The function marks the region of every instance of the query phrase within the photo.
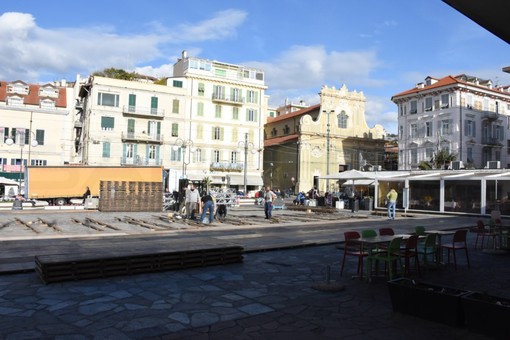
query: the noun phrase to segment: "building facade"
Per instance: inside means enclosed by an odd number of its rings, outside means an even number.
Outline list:
[[[428,77],[414,88],[395,95],[391,99],[398,107],[399,145],[399,170],[409,170],[418,169],[421,162],[430,162],[438,151],[444,150],[448,153],[455,155],[456,161],[450,165],[459,168],[493,168],[508,167],[510,148],[509,122],[510,106],[510,94],[509,87],[495,87],[492,81],[462,74],[454,77],[448,76],[439,79]]]
[[[64,81],[40,85],[31,84],[19,80],[11,82],[0,81],[0,170],[1,176],[16,179],[22,182],[26,165],[40,166],[45,165],[62,165],[69,161],[74,153],[73,128],[75,112],[73,108],[73,104],[77,88],[76,83],[68,83]],[[77,82],[81,81],[78,76]]]
[[[307,191],[315,186],[322,192],[340,191],[337,181],[319,180],[319,178],[333,173],[350,169],[358,169],[365,170],[382,168],[385,153],[384,148],[384,128],[379,125],[369,129],[365,117],[365,98],[363,92],[349,91],[345,85],[339,89],[325,86],[320,90],[320,104],[315,105],[272,118],[268,118],[265,128],[264,177],[266,183],[282,191],[290,188],[292,192]]]
[[[130,81],[91,76],[86,84],[81,87],[79,104],[81,125],[75,129],[76,149],[81,157],[77,162],[94,165],[161,165],[170,172],[171,180],[169,190],[175,189],[178,179],[202,180],[207,177],[212,185],[234,187],[240,190],[256,190],[262,185],[263,143],[263,127],[266,119],[267,99],[265,94],[264,73],[259,70],[231,64],[191,57],[184,51],[182,57],[175,63],[173,76],[156,83]]]

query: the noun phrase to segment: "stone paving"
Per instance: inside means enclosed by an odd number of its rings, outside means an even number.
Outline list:
[[[310,247],[246,253],[243,263],[186,270],[51,284],[44,285],[35,272],[0,275],[0,339],[332,339],[487,339],[481,335],[468,332],[466,328],[452,327],[393,312],[385,280],[377,279],[371,283],[351,278],[356,266],[354,260],[349,259],[343,277],[339,276],[341,252],[334,243]],[[465,289],[489,291],[510,298],[510,270],[508,255],[489,255],[473,248],[475,234],[469,233],[471,269],[468,269],[462,254],[459,255],[459,268],[455,272],[451,266],[424,272],[422,279],[432,282]],[[328,291],[315,289],[318,283],[325,285],[329,276],[329,284],[341,284],[345,289]]]

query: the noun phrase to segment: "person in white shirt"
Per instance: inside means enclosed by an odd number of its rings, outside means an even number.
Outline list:
[[[264,208],[265,214],[265,218],[267,219],[271,219],[272,217],[273,204],[275,199],[277,198],[277,195],[271,190],[269,186],[267,186],[264,194],[265,204]]]
[[[191,184],[189,188],[186,190],[185,199],[186,214],[186,218],[189,218],[193,220],[195,219],[195,211],[199,205],[200,199],[200,195],[194,184]]]

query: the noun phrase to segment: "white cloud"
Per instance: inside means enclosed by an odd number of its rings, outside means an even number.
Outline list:
[[[270,105],[277,106],[284,104],[287,98],[294,103],[304,100],[310,105],[317,104],[319,100],[318,92],[323,85],[340,88],[345,83],[350,90],[364,91],[368,87],[382,87],[385,82],[373,78],[372,74],[381,64],[375,51],[371,50],[363,51],[333,51],[329,52],[322,46],[294,46],[276,56],[273,60],[267,62],[247,61],[241,64],[264,70],[268,87]]]
[[[224,39],[233,36],[235,36],[237,28],[244,22],[247,16],[246,12],[238,10],[225,10],[217,13],[211,18],[198,23],[182,24],[177,27],[178,32],[175,36],[177,40],[183,40],[190,42],[217,40]],[[183,37],[181,39],[176,37]]]
[[[74,28],[45,29],[38,26],[32,14],[11,12],[0,14],[0,33],[2,40],[0,47],[0,79],[9,80],[21,79],[28,82],[43,82],[72,76],[77,73],[89,74],[107,67],[113,67],[133,70],[138,66],[160,58],[167,60],[168,53],[163,51],[164,44],[180,44],[184,41],[198,41],[223,39],[235,35],[237,27],[246,19],[246,13],[241,11],[229,10],[216,13],[211,19],[194,24],[181,25],[177,30],[167,28],[152,22],[152,32],[132,35],[121,35],[116,33],[114,27],[105,26]],[[150,71],[166,73],[169,65],[162,65]],[[143,67],[142,69],[149,71],[152,67]],[[168,34],[171,30],[175,34]]]

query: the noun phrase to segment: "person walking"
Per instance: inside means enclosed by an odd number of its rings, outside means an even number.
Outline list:
[[[201,199],[202,208],[202,212],[200,220],[201,223],[205,223],[205,218],[208,211],[209,213],[209,222],[207,223],[212,224],[214,221],[214,201],[211,195],[209,194],[205,194]]]
[[[396,189],[391,189],[389,193],[388,193],[386,197],[388,201],[387,205],[388,213],[388,219],[391,220],[395,220],[396,216],[396,202],[398,197],[398,193],[394,190]]]
[[[273,204],[275,199],[277,198],[276,194],[273,192],[269,186],[267,186],[264,195],[265,203],[264,207],[265,215],[265,219],[271,219],[272,217]]]
[[[185,200],[186,214],[186,218],[189,218],[193,220],[195,219],[195,210],[197,209],[198,205],[200,202],[200,196],[197,189],[196,189],[194,184],[191,184],[190,189],[189,187],[186,191]]]

